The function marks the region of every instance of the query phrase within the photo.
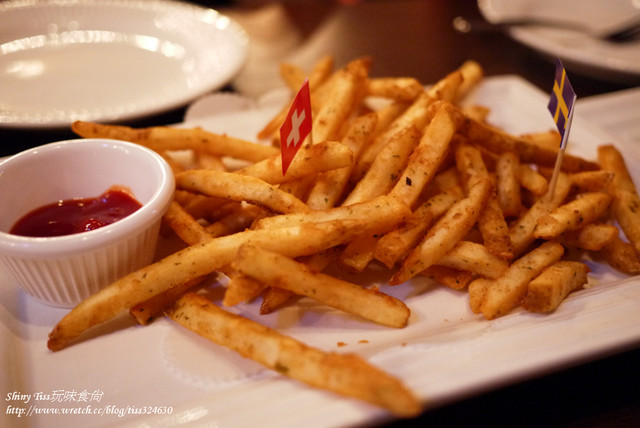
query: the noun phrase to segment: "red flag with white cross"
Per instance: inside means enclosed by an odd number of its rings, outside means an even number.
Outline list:
[[[293,101],[287,116],[283,124],[280,129],[282,168],[283,176],[284,176],[291,162],[305,139],[311,131],[312,127],[312,120],[310,99],[309,84],[308,79],[306,79]]]

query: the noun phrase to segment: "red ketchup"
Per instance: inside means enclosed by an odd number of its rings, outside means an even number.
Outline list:
[[[141,204],[127,192],[115,186],[96,198],[80,198],[60,201],[37,208],[20,218],[11,228],[10,233],[17,235],[32,237],[47,237],[68,235],[93,230],[115,222],[131,214],[140,208]]]

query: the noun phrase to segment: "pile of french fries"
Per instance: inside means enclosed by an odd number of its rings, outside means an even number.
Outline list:
[[[398,416],[413,416],[421,411],[421,403],[403,383],[355,355],[317,350],[247,318],[231,313],[224,308],[261,298],[261,313],[271,313],[303,296],[390,328],[407,326],[411,308],[377,287],[362,287],[326,271],[329,266],[360,273],[374,263],[389,270],[389,286],[399,286],[417,276],[468,293],[471,310],[491,320],[520,307],[536,312],[553,312],[568,294],[587,285],[589,267],[574,256],[581,252],[608,262],[613,268],[628,274],[640,273],[640,199],[620,153],[611,145],[600,146],[596,162],[566,153],[560,172],[554,173],[560,138],[558,132],[543,130],[536,134],[512,135],[487,123],[487,107],[461,105],[466,96],[484,77],[478,63],[469,60],[427,89],[414,78],[370,78],[371,59],[361,57],[336,70],[331,56],[319,60],[308,75],[296,65],[282,64],[282,77],[294,93],[309,77],[313,115],[312,137],[307,139],[283,177],[278,132],[289,106],[271,119],[251,142],[199,129],[160,127],[142,129],[83,122],[73,123],[73,131],[84,138],[113,138],[141,143],[166,157],[174,169],[177,184],[175,199],[163,220],[185,244],[184,248],[111,284],[70,311],[49,334],[48,348],[60,350],[91,328],[128,310],[143,326],[158,316],[166,316],[196,333],[292,378],[389,409]],[[199,289],[214,272],[228,277],[223,302],[213,302]],[[176,158],[175,151],[188,151],[193,155],[188,162]]]

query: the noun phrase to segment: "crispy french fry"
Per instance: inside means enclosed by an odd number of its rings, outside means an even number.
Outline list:
[[[147,325],[159,317],[161,317],[164,313],[180,296],[189,291],[192,291],[201,285],[206,276],[202,276],[178,285],[167,290],[133,306],[129,311],[130,315],[135,319],[138,324],[143,325]]]
[[[220,269],[232,262],[239,247],[244,243],[250,241],[269,249],[294,257],[313,254],[336,245],[346,242],[370,228],[372,222],[344,221],[335,221],[315,224],[306,224],[288,228],[257,230],[251,230],[209,240],[203,243],[185,248],[116,281],[83,301],[68,313],[54,328],[49,336],[48,347],[53,351],[62,349],[72,340],[90,328],[113,318],[122,312],[146,300],[175,286]]]
[[[400,269],[393,276],[390,280],[390,285],[396,285],[401,284],[433,264],[437,264],[438,260],[454,247],[471,228],[476,222],[485,204],[491,190],[491,179],[485,178],[478,181],[475,186],[470,189],[467,197],[455,203],[447,212],[429,231],[421,243],[408,255]]]
[[[473,288],[475,294],[473,299],[479,299],[481,302],[478,306],[477,300],[473,303],[487,319],[493,319],[509,312],[518,305],[526,293],[528,284],[546,268],[560,259],[564,251],[562,245],[553,241],[548,241],[513,262],[502,276],[490,283],[482,279],[477,287],[470,283],[470,295]],[[478,294],[482,296],[480,299]]]
[[[350,115],[354,110],[358,102],[364,93],[370,65],[370,59],[366,58],[362,58],[353,61],[347,65],[344,69],[338,70],[335,74],[335,79],[326,100],[314,116],[312,132],[314,142],[339,139],[339,131],[342,124]]]
[[[409,77],[403,78],[389,77],[387,78],[369,78],[366,87],[367,95],[384,97],[399,101],[412,102],[425,91],[422,85],[417,79]]]
[[[516,217],[522,212],[522,206],[520,190],[519,170],[520,164],[517,155],[513,152],[508,151],[499,155],[496,166],[497,182],[497,196],[499,205],[505,217]]]
[[[352,173],[351,181],[358,182],[370,167],[378,153],[386,146],[390,138],[401,130],[413,126],[419,130],[423,130],[427,122],[429,106],[433,103],[433,99],[426,92],[421,95],[407,108],[388,125],[376,137],[362,152]]]
[[[266,285],[259,280],[234,270],[228,274],[229,279],[222,303],[224,307],[234,306],[238,304],[251,301],[258,297],[265,289]]]
[[[451,104],[445,103],[438,106],[436,114],[425,130],[423,137],[411,155],[404,171],[391,191],[392,194],[400,198],[408,207],[413,207],[424,188],[434,177],[449,151],[451,140],[456,131],[454,122],[451,116],[453,108]]]
[[[472,142],[479,145],[493,153],[498,154],[510,151],[515,152],[519,157],[521,163],[535,163],[549,167],[554,167],[558,149],[551,149],[539,146],[526,139],[509,134],[496,128],[477,121],[464,115],[460,109],[455,109],[455,118],[457,125],[458,131]],[[597,164],[574,155],[565,154],[562,167],[563,171],[570,172],[600,169]]]
[[[306,201],[308,206],[313,210],[327,209],[335,206],[343,195],[348,184],[355,162],[342,168],[328,171],[318,175],[316,181],[310,191]],[[350,125],[342,141],[342,143],[352,151],[356,160],[364,147],[369,143],[375,132],[378,124],[379,116],[375,113],[369,113],[355,119]]]
[[[613,216],[616,219],[625,235],[635,249],[636,253],[640,256],[640,199],[635,185],[626,165],[621,153],[612,145],[607,145],[598,147],[598,159],[603,169],[615,173],[609,191],[613,196],[613,200],[611,206]]]
[[[586,264],[572,261],[558,261],[547,268],[537,277],[529,283],[522,305],[527,310],[533,312],[551,312],[557,309],[560,304],[570,293],[583,287],[588,281],[587,275],[590,270]]]
[[[465,197],[461,189],[455,190],[450,189],[449,192],[442,193],[434,196],[415,210],[412,216],[406,221],[404,225],[386,234],[379,239],[374,250],[374,257],[390,268],[392,267],[408,253],[412,247],[419,243],[433,222],[446,212],[452,204]]]
[[[640,274],[640,259],[632,244],[622,240],[620,237],[616,237],[612,242],[607,245],[600,251],[596,253],[609,263],[613,267],[621,272],[632,275],[636,275]]]
[[[484,245],[468,241],[459,241],[452,249],[438,260],[438,264],[459,270],[471,272],[489,278],[497,278],[505,272],[508,266],[507,261],[492,254]]]
[[[550,240],[556,238],[566,230],[576,230],[600,218],[607,210],[612,198],[609,194],[600,192],[582,193],[575,199],[555,209],[550,213],[539,218],[536,226],[534,230],[534,237]]]
[[[409,308],[401,301],[374,289],[367,288],[324,274],[313,271],[308,266],[277,253],[268,251],[252,245],[245,245],[239,249],[238,253],[232,264],[234,268],[243,274],[253,278],[265,285],[288,290],[298,295],[305,296],[327,305],[362,317],[386,326],[399,328],[406,325],[410,312]]]
[[[282,159],[280,153],[269,158],[236,171],[236,173],[250,176],[258,178],[270,184],[278,184],[327,171],[352,166],[354,159],[354,154],[350,148],[340,142],[330,141],[326,141],[315,144],[306,144],[301,147],[289,166],[284,176],[282,172]]]
[[[470,284],[474,277],[473,273],[466,271],[459,270],[445,266],[437,265],[433,265],[420,273],[419,275],[435,280],[435,281],[452,289],[459,290],[463,289]]]
[[[359,219],[366,221],[374,217],[385,217],[388,221],[389,226],[392,227],[408,218],[412,214],[406,205],[397,198],[390,195],[383,195],[372,200],[348,206],[335,207],[325,210],[312,211],[301,213],[282,215],[263,218],[256,222],[254,226],[255,229],[281,227],[285,225],[309,223],[341,219]]]
[[[494,280],[482,277],[475,277],[468,285],[469,305],[473,313],[480,314],[481,312],[481,307],[487,294],[487,290],[494,282]]]
[[[281,63],[279,68],[282,79],[289,88],[294,91],[298,91],[302,85],[306,77],[305,73],[299,66],[289,63]]]
[[[176,234],[182,241],[190,245],[206,241],[212,237],[203,226],[198,223],[181,205],[174,201],[173,200],[163,218],[163,220]]]
[[[560,133],[556,130],[549,130],[540,132],[524,134],[519,137],[538,147],[540,147],[546,150],[557,151],[561,144],[561,137]]]
[[[163,152],[167,150],[181,150],[190,149],[196,151],[203,151],[218,156],[228,156],[233,158],[255,162],[265,159],[279,152],[277,148],[240,139],[226,135],[217,134],[205,131],[199,128],[191,129],[167,127],[162,126],[136,129],[120,125],[106,125],[88,122],[77,121],[72,124],[72,131],[84,138],[106,138],[130,141],[146,146],[158,152]]]
[[[388,193],[396,183],[406,166],[408,158],[417,146],[421,136],[421,132],[413,126],[411,126],[400,131],[391,137],[388,143],[379,153],[362,179],[357,183],[355,187],[343,203],[343,205],[351,205],[355,203],[370,200],[378,196]]]
[[[535,240],[534,233],[538,219],[546,215],[562,204],[571,189],[571,183],[566,173],[559,173],[556,188],[552,199],[542,198],[536,202],[515,222],[510,227],[509,232],[514,256],[518,256],[524,252]]]
[[[267,367],[291,378],[350,397],[354,397],[388,409],[399,416],[412,416],[418,414],[421,409],[420,403],[400,381],[368,363],[360,357],[354,354],[327,353],[308,346],[294,339],[248,319],[223,310],[204,297],[196,294],[187,294],[178,301],[175,308],[169,313],[171,319],[205,338],[230,349]]]
[[[614,171],[598,170],[596,171],[586,171],[570,174],[570,178],[573,184],[582,191],[591,192],[606,192],[608,189],[615,175]]]
[[[344,251],[340,254],[339,261],[343,267],[352,272],[362,272],[374,258],[374,252],[380,235],[375,235],[368,235],[359,237],[348,243]]]
[[[262,293],[263,300],[260,309],[260,314],[264,315],[269,314],[273,312],[284,305],[285,303],[289,302],[294,293],[287,290],[276,288],[269,287],[269,288],[263,290],[263,295]]]
[[[462,81],[457,88],[455,96],[452,101],[458,102],[464,98],[482,79],[484,75],[484,71],[481,65],[477,62],[473,60],[467,60],[460,66],[459,70],[462,76]]]
[[[613,242],[619,236],[619,232],[618,228],[612,225],[597,223],[590,223],[577,230],[569,231],[564,232],[560,237],[560,241],[565,247],[570,248],[592,251],[599,251],[603,249]]]
[[[546,194],[548,190],[548,182],[545,177],[533,169],[529,165],[525,164],[520,164],[518,174],[518,178],[520,183],[522,187],[530,191],[536,196],[542,196]]]
[[[302,201],[289,193],[283,191],[264,181],[254,177],[232,173],[207,170],[188,170],[176,176],[176,186],[182,189],[237,201],[246,201],[264,206],[281,213],[305,212],[309,211],[309,207]]]

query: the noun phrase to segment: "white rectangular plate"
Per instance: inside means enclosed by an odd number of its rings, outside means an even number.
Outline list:
[[[163,318],[146,327],[137,326],[125,315],[89,333],[81,342],[54,354],[45,347],[48,333],[67,311],[46,306],[21,292],[5,271],[0,271],[0,362],[4,374],[0,379],[0,391],[5,399],[5,409],[0,409],[1,426],[57,427],[76,426],[198,426],[325,427],[381,422],[391,417],[383,410],[284,378],[200,338]],[[358,353],[402,379],[423,400],[426,409],[635,346],[640,342],[640,280],[619,274],[608,267],[590,262],[592,287],[575,293],[553,314],[541,315],[518,311],[490,322],[470,311],[466,292],[454,291],[419,279],[396,287],[387,287],[375,270],[353,280],[365,283],[380,283],[383,291],[405,300],[413,312],[408,327],[398,330],[386,328],[328,309],[307,300],[268,316],[258,316],[258,303],[239,306],[233,309],[314,346],[331,351]],[[490,121],[514,133],[543,131],[554,127],[546,107],[547,96],[518,77],[506,76],[486,79],[468,101],[491,107]],[[235,111],[189,121],[188,126],[196,125],[242,137],[255,134],[275,109],[244,107]],[[594,160],[597,145],[611,141],[609,137],[576,114],[568,150]],[[636,181],[640,182],[638,148],[620,144]],[[53,415],[39,414],[44,409],[76,409],[97,414]],[[32,415],[19,418],[11,412],[22,407]],[[21,395],[31,396],[28,404],[13,398]]]

